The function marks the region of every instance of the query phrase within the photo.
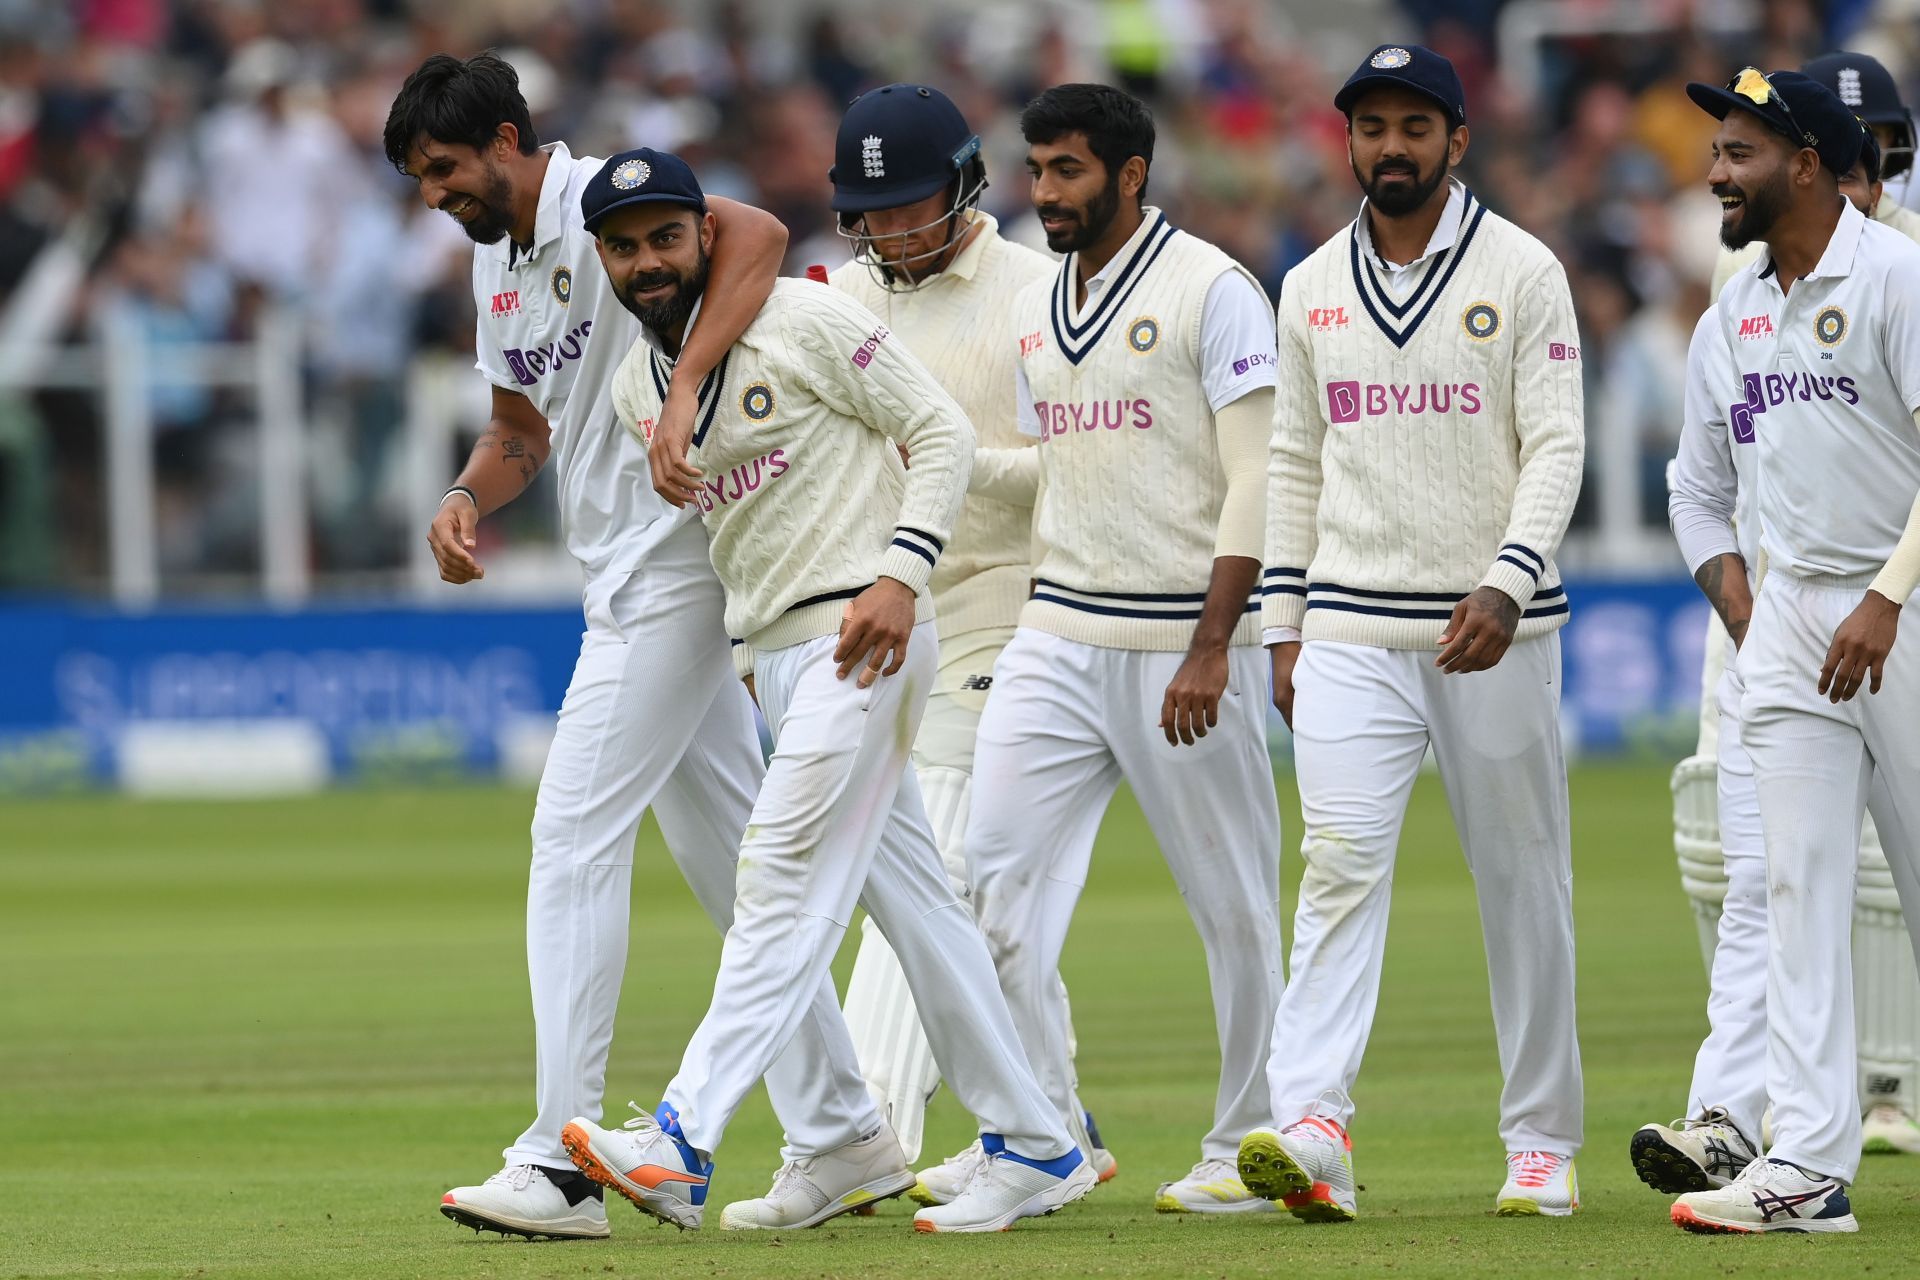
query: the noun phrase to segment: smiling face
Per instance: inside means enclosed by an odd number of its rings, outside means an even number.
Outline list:
[[[1057,253],[1080,252],[1097,243],[1112,225],[1124,199],[1137,201],[1147,173],[1147,162],[1140,156],[1130,156],[1118,170],[1110,170],[1092,151],[1085,133],[1070,133],[1045,143],[1030,143],[1026,163],[1031,180],[1031,200],[1046,236],[1048,248]]]
[[[1722,208],[1720,235],[1725,246],[1736,251],[1757,240],[1764,240],[1789,207],[1794,169],[1803,153],[1752,113],[1733,109],[1724,118],[1712,144],[1714,160],[1708,175],[1709,186]]]
[[[1351,166],[1372,207],[1386,217],[1401,217],[1423,207],[1445,184],[1450,172],[1465,154],[1469,134],[1464,126],[1449,130],[1447,115],[1434,100],[1405,88],[1385,87],[1369,91],[1353,102],[1348,129]]]
[[[622,305],[648,328],[677,342],[706,284],[715,224],[714,215],[669,202],[650,202],[617,209],[601,222],[596,233],[596,248],[615,293]]]
[[[515,191],[503,163],[517,144],[517,133],[511,124],[502,124],[500,133],[481,148],[420,137],[409,151],[404,173],[416,181],[424,203],[453,217],[472,240],[481,244],[496,244],[511,228]]]

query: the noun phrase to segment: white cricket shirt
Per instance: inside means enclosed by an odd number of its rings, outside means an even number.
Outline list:
[[[494,385],[524,394],[549,421],[562,534],[568,549],[591,576],[634,571],[658,543],[692,513],[671,508],[654,493],[645,445],[623,428],[610,399],[614,372],[640,335],[640,326],[616,298],[596,253],[595,239],[582,225],[580,195],[603,162],[596,157],[573,158],[563,142],[543,146],[550,158],[542,186],[531,247],[516,246],[510,236],[493,245],[475,246],[472,282],[477,309],[476,365]]]
[[[1752,410],[1743,403],[1742,380],[1735,368],[1717,307],[1709,307],[1698,320],[1689,345],[1682,425],[1669,498],[1669,515],[1674,533],[1690,574],[1718,555],[1737,552],[1746,563],[1750,584],[1758,568],[1759,521],[1756,509],[1757,463]]]
[[[1803,576],[1872,577],[1884,565],[1902,534],[1920,484],[1920,434],[1912,415],[1920,405],[1920,247],[1884,224],[1870,221],[1848,203],[1814,271],[1783,295],[1769,253],[1728,281],[1717,308],[1755,437],[1762,481],[1758,489],[1759,534],[1771,569]]]

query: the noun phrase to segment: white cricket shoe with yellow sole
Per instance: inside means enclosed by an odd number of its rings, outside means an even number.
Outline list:
[[[731,1230],[811,1228],[847,1212],[902,1194],[916,1183],[893,1129],[883,1120],[879,1128],[869,1135],[822,1154],[785,1163],[776,1175],[767,1196],[726,1205],[721,1218],[721,1228]]]
[[[1317,1223],[1350,1222],[1357,1216],[1356,1193],[1351,1141],[1342,1126],[1328,1118],[1313,1115],[1279,1131],[1266,1127],[1254,1129],[1242,1139],[1237,1162],[1240,1176],[1249,1191],[1285,1208],[1298,1220]]]
[[[1277,1211],[1275,1203],[1250,1191],[1240,1177],[1236,1160],[1210,1159],[1199,1162],[1185,1177],[1158,1186],[1153,1208],[1160,1213],[1196,1213],[1219,1214],[1268,1213]]]
[[[1507,1156],[1508,1176],[1497,1197],[1496,1216],[1569,1216],[1579,1208],[1578,1186],[1572,1157],[1539,1151],[1512,1152]]]

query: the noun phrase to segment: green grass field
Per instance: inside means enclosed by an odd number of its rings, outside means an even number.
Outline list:
[[[1402,854],[1384,993],[1354,1125],[1362,1220],[1350,1227],[1304,1227],[1285,1217],[1212,1221],[1151,1213],[1153,1186],[1192,1163],[1214,1090],[1211,1016],[1199,946],[1137,812],[1124,800],[1109,818],[1065,962],[1079,1033],[1083,1090],[1121,1164],[1120,1176],[1081,1205],[999,1237],[916,1237],[905,1201],[808,1233],[675,1233],[614,1202],[612,1241],[530,1244],[458,1230],[435,1211],[444,1187],[485,1177],[528,1117],[532,1059],[521,931],[529,794],[496,790],[342,792],[310,800],[230,805],[140,803],[97,797],[0,804],[0,1276],[557,1277],[603,1274],[716,1276],[1393,1274],[1403,1276],[1913,1274],[1920,1229],[1920,1160],[1869,1158],[1856,1195],[1861,1235],[1737,1240],[1684,1236],[1666,1223],[1666,1201],[1636,1182],[1623,1154],[1633,1126],[1678,1113],[1703,1020],[1703,973],[1671,858],[1664,769],[1587,767],[1575,776],[1574,812],[1589,1147],[1579,1161],[1585,1208],[1572,1221],[1494,1219],[1489,1210],[1504,1171],[1495,1126],[1497,1075],[1473,896],[1436,783],[1422,779]],[[719,946],[647,830],[635,882],[635,946],[612,1063],[610,1110],[656,1099],[705,1003]],[[713,1203],[760,1193],[776,1161],[777,1130],[758,1093],[727,1135]],[[929,1151],[941,1155],[971,1136],[967,1118],[943,1096],[930,1123]],[[1288,917],[1300,870],[1290,779],[1282,778]]]

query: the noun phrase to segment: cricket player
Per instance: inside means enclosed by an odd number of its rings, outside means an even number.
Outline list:
[[[1007,315],[1020,288],[1054,273],[1053,259],[1000,237],[996,221],[976,207],[988,183],[977,137],[955,105],[939,89],[898,83],[867,92],[850,105],[839,127],[833,170],[833,204],[855,256],[831,274],[831,282],[876,315],[964,409],[979,441],[969,496],[928,586],[935,604],[940,664],[912,759],[947,874],[964,902],[971,896],[964,844],[977,721],[992,684],[995,659],[1009,640],[1029,590],[1032,512],[1040,458],[1014,424],[1014,348],[1007,338]],[[867,917],[847,992],[846,1017],[864,1073],[911,1162],[920,1154],[927,1101],[939,1082],[938,1071],[897,960],[872,918]],[[949,1164],[926,1171],[909,1195],[925,1204],[949,1202],[964,1187],[984,1155],[977,1142]],[[1117,1167],[1076,1111],[1069,1126],[1103,1182]]]
[[[445,580],[465,584],[485,575],[474,553],[476,521],[516,498],[550,457],[556,471],[563,536],[584,573],[585,634],[536,799],[528,896],[528,960],[535,1020],[537,1117],[505,1153],[506,1167],[483,1183],[446,1192],[440,1211],[459,1224],[533,1238],[605,1237],[609,1231],[600,1189],[573,1170],[559,1139],[570,1115],[600,1116],[606,1062],[627,952],[632,856],[639,823],[650,805],[694,895],[723,931],[733,916],[734,858],[763,771],[750,705],[727,660],[721,588],[709,564],[704,530],[654,497],[645,450],[614,419],[611,378],[639,328],[608,287],[580,218],[579,197],[600,162],[572,156],[562,142],[539,146],[512,66],[487,54],[463,61],[436,54],[406,80],[384,128],[388,160],[417,181],[425,203],[459,220],[475,243],[476,365],[493,386],[493,418],[433,521],[429,536]],[[894,1193],[912,1183],[903,1158],[863,1087],[830,981],[815,983],[803,1030],[768,1082],[795,1156],[834,1165],[829,1152],[894,1166]],[[720,204],[712,278],[723,286],[697,342],[689,341],[669,392],[672,414],[691,416],[693,390],[750,320],[771,288],[786,236],[774,219],[742,205]]]
[[[1357,1210],[1349,1136],[1352,1096],[1377,1002],[1394,862],[1409,792],[1431,746],[1477,892],[1503,1077],[1499,1131],[1508,1154],[1497,1214],[1567,1216],[1580,1205],[1572,1161],[1582,1141],[1582,1078],[1574,1015],[1574,952],[1567,783],[1559,728],[1560,640],[1569,605],[1553,560],[1580,489],[1584,444],[1578,334],[1564,271],[1543,244],[1490,211],[1449,173],[1468,149],[1464,92],[1450,62],[1418,45],[1383,45],[1367,56],[1334,99],[1347,118],[1351,165],[1367,196],[1355,221],[1287,275],[1278,309],[1281,390],[1272,443],[1264,621],[1276,703],[1294,731],[1307,865],[1297,910],[1289,982],[1276,1017],[1269,1074],[1274,1125],[1247,1134],[1238,1161],[1246,1185],[1309,1221],[1351,1221]]]
[[[1265,501],[1264,452],[1274,388],[1272,324],[1264,292],[1225,252],[1177,229],[1145,199],[1156,134],[1142,103],[1105,85],[1066,84],[1042,92],[1021,115],[1034,203],[1051,249],[1069,256],[1014,300],[1019,426],[1040,441],[1036,589],[999,661],[977,734],[973,798],[966,839],[979,915],[1028,1054],[1062,1118],[1078,1116],[1058,963],[1104,811],[1123,778],[1138,800],[1201,936],[1210,976],[1222,1065],[1212,1124],[1193,1170],[1158,1187],[1154,1206],[1167,1212],[1270,1212],[1271,1206],[1242,1187],[1232,1161],[1239,1135],[1268,1109],[1261,1066],[1281,981],[1277,900],[1279,823],[1266,737],[1257,602]]]
[[[938,665],[929,583],[962,507],[975,439],[962,411],[871,313],[829,286],[783,280],[704,384],[685,464],[700,474],[698,506],[727,598],[726,629],[752,647],[758,695],[774,738],[774,752],[740,850],[735,920],[727,934],[711,1004],[657,1110],[610,1131],[583,1116],[562,1133],[575,1165],[646,1212],[686,1228],[700,1225],[715,1153],[731,1116],[808,1015],[858,901],[880,922],[904,968],[943,1077],[980,1121],[987,1164],[957,1199],[916,1213],[917,1231],[997,1231],[1081,1197],[1096,1179],[1027,1067],[982,936],[943,873],[908,757]],[[656,427],[686,335],[705,297],[715,222],[693,172],[676,157],[643,148],[609,159],[582,194],[582,211],[614,293],[641,319],[643,336],[615,374],[614,400],[621,422],[642,439]],[[812,1183],[817,1162],[788,1162],[788,1177]],[[727,1226],[767,1226],[728,1213]],[[905,1189],[889,1167],[888,1189]],[[912,454],[908,471],[893,442]]]
[[[1630,1156],[1643,1182],[1670,1195],[1725,1184],[1753,1157],[1760,1143],[1764,1106],[1764,873],[1757,798],[1737,722],[1741,683],[1729,656],[1735,648],[1718,614],[1710,612],[1704,664],[1699,750],[1675,770],[1675,840],[1684,886],[1693,902],[1710,979],[1709,1034],[1697,1055],[1686,1115],[1670,1125],[1646,1124],[1633,1137]],[[1920,984],[1889,868],[1870,821],[1863,830],[1854,917],[1854,965],[1864,1151],[1920,1153],[1920,1129],[1913,1116],[1920,1093]],[[1715,573],[1721,527],[1735,509],[1743,519],[1739,552],[1750,580],[1757,565],[1745,466],[1754,450],[1727,435],[1725,398],[1696,383],[1689,388],[1671,512],[1691,569]],[[1834,53],[1804,64],[1802,72],[1835,92],[1871,128],[1860,158],[1839,183],[1842,194],[1866,215],[1920,241],[1920,217],[1884,194],[1877,138],[1911,121],[1884,67],[1863,53]],[[1765,247],[1753,240],[1740,250],[1722,250],[1713,275],[1714,296]],[[1713,316],[1711,308],[1694,340],[1710,347],[1689,365],[1698,378],[1727,357],[1705,333]],[[1688,468],[1683,498],[1678,470]]]
[[[1766,857],[1766,1094],[1773,1106],[1773,1144],[1726,1186],[1681,1195],[1671,1210],[1676,1225],[1700,1232],[1857,1231],[1847,1194],[1862,1147],[1850,941],[1862,813],[1870,806],[1908,920],[1920,906],[1920,677],[1892,659],[1900,612],[1920,582],[1920,366],[1920,246],[1857,210],[1838,189],[1866,143],[1867,129],[1830,89],[1803,74],[1746,69],[1725,87],[1689,84],[1692,100],[1721,121],[1708,180],[1723,206],[1722,239],[1733,248],[1760,239],[1768,251],[1729,282],[1715,305],[1733,376],[1694,371],[1725,399],[1729,435],[1754,447],[1759,551],[1768,567],[1739,651],[1740,733],[1753,765]],[[1719,572],[1704,583],[1737,640],[1747,584],[1736,541],[1724,529]]]

